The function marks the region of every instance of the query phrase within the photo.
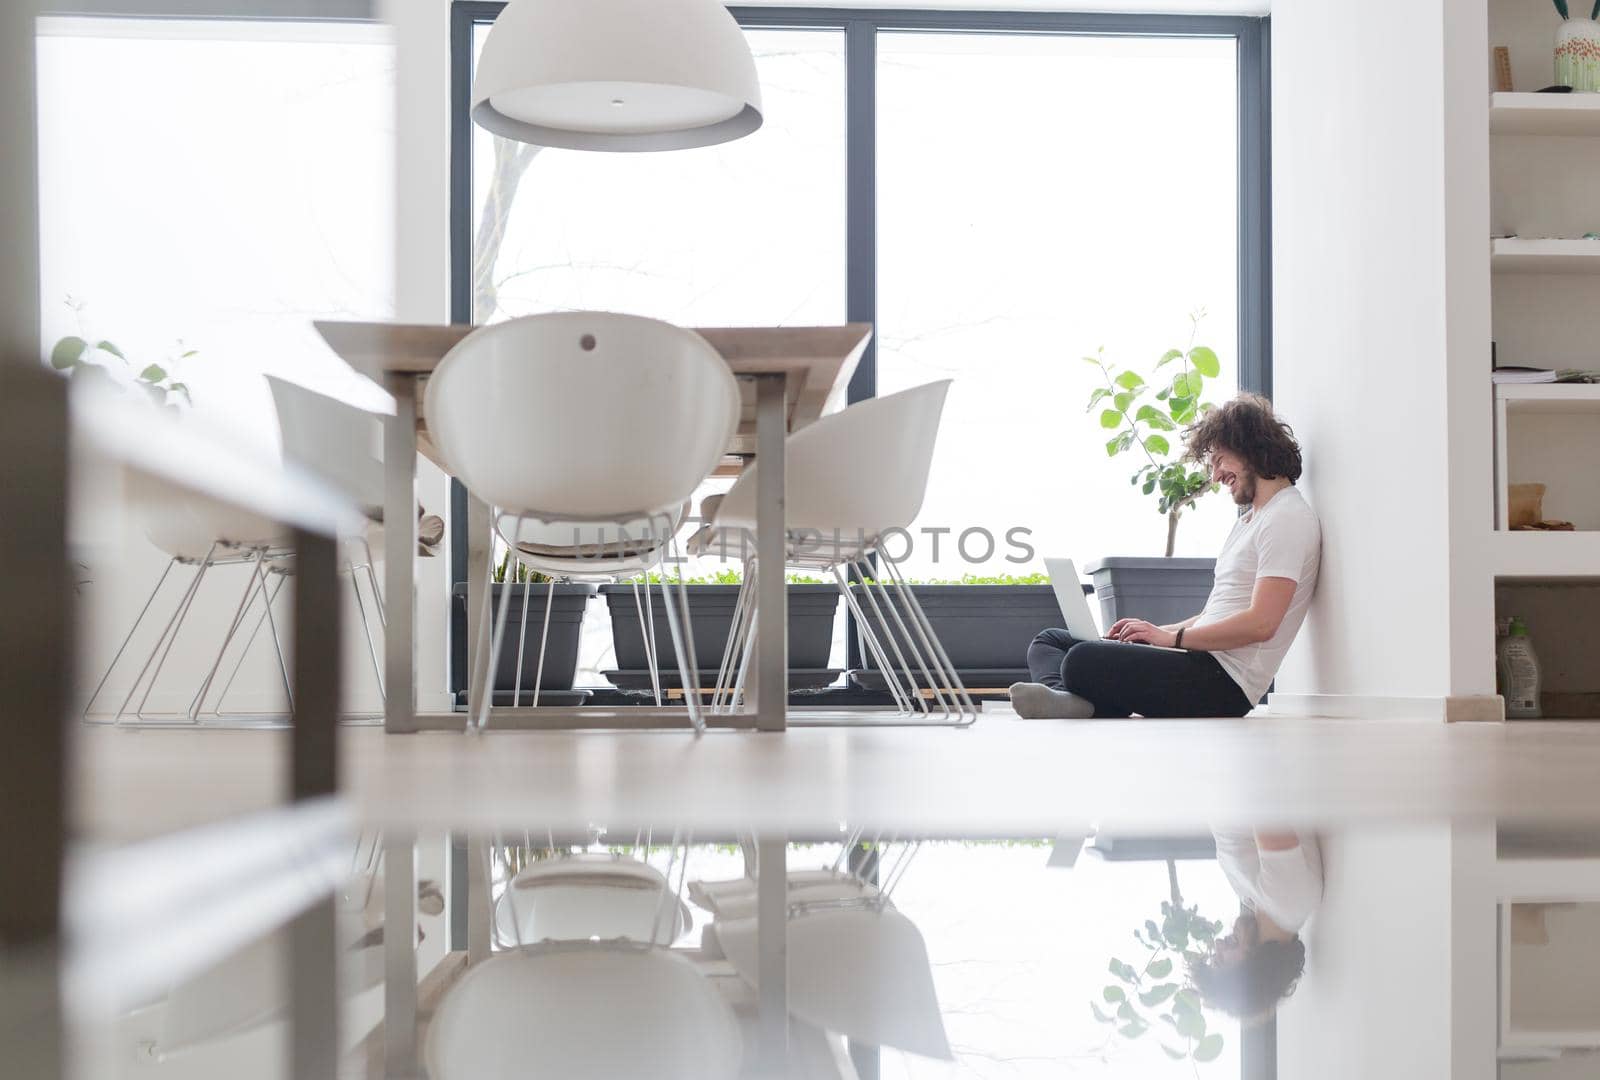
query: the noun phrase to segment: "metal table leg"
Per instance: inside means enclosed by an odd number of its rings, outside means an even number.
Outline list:
[[[384,445],[385,486],[384,527],[387,626],[385,637],[386,662],[385,681],[386,694],[385,729],[393,734],[416,731],[415,642],[415,566],[417,539],[416,490],[416,380],[411,374],[397,373],[386,377],[385,386],[395,399],[395,415],[385,424]]]
[[[402,830],[389,830],[384,833],[384,945],[385,955],[384,1080],[413,1080],[419,1074],[419,1058],[417,1045],[418,971],[415,936],[416,898],[415,835]]]
[[[468,509],[468,586],[467,607],[468,651],[467,716],[474,717],[485,688],[489,667],[485,650],[480,649],[480,643],[487,634],[491,592],[489,565],[492,548],[492,525],[489,505],[469,493],[467,497]]]
[[[786,1075],[788,1043],[787,944],[787,836],[781,832],[759,837],[757,841],[757,970],[759,1060],[762,1064],[763,1075],[778,1076]]]
[[[785,464],[786,413],[785,375],[756,375],[757,431],[757,560],[759,568],[757,587],[757,623],[755,634],[757,729],[764,731],[783,731],[787,725],[787,624],[785,558],[786,553]]]

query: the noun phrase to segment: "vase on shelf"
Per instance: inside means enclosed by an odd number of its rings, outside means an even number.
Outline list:
[[[1556,80],[1558,84],[1572,87],[1576,91],[1600,92],[1600,23],[1591,18],[1568,18],[1563,21],[1558,31],[1555,53]]]

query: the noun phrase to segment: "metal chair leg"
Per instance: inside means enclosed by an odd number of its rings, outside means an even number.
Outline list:
[[[85,705],[82,716],[87,720],[94,702],[102,691],[152,605],[162,586],[178,560],[174,556],[168,562],[137,617]]]
[[[885,560],[890,576],[918,627],[924,646],[948,675],[952,695],[957,698],[963,716],[970,716],[961,726],[974,722],[979,714],[979,709],[968,693],[935,630],[915,596],[900,574],[897,567]]]
[[[520,707],[520,691],[524,662],[529,600],[531,589],[531,573],[526,581],[522,581],[522,603],[518,642],[516,652],[516,663],[513,690],[513,707]],[[522,578],[524,569],[520,556],[513,550],[509,564],[512,569],[512,581],[503,583],[508,590],[514,589],[518,579]],[[492,686],[488,692],[493,693]]]
[[[690,676],[693,658],[686,653],[685,642],[680,631],[677,608],[670,593],[668,576],[663,555],[660,565],[661,588],[667,613],[669,630],[676,654],[690,721],[698,735],[705,732],[705,721],[701,715],[698,694],[694,689],[698,682]]]
[[[883,595],[884,603],[894,621],[895,627],[904,639],[907,648],[922,674],[941,712],[949,715],[951,708],[940,686],[942,680],[935,677],[922,651],[918,647],[918,641],[907,628],[888,586],[879,578],[877,587]],[[916,687],[915,675],[908,668],[907,675],[913,686]],[[889,570],[887,558],[883,560],[885,571]],[[893,641],[895,634],[886,628],[887,632]]]
[[[553,594],[556,583],[552,577],[547,584],[547,601],[545,607],[537,662],[532,704],[535,708],[539,705],[542,685],[542,673],[545,662],[553,602]],[[519,655],[519,669],[521,660]]]
[[[352,564],[347,564],[351,587],[354,594],[362,627],[381,700],[386,700],[382,669],[361,591],[356,574],[356,567]]]
[[[500,653],[504,640],[511,590],[507,589],[503,593],[501,602],[495,615],[495,623],[487,659],[488,669],[484,693],[479,703],[475,725],[480,731],[485,729],[500,657]],[[515,515],[513,538],[519,540],[523,515]],[[492,601],[493,593],[491,588],[488,600]]]
[[[645,650],[654,700],[654,704],[659,708],[662,704],[662,693],[658,665],[654,647],[653,618],[648,626],[646,612],[650,606],[648,601],[649,591],[648,576],[646,572],[644,600],[640,596],[640,588],[637,579],[631,582],[635,603],[635,608],[640,625],[641,639]]]
[[[752,606],[748,601],[750,593],[750,568],[747,564],[743,575],[730,625],[730,630],[718,672],[711,705],[712,713],[720,712],[733,706],[731,681],[739,659],[746,623],[751,613]]]
[[[245,643],[240,651],[228,678],[220,691],[213,711],[217,715],[223,715],[223,705],[232,686],[262,627],[267,622],[267,611],[263,610]],[[269,606],[275,603],[287,578],[284,574],[280,574],[278,580],[272,587],[270,592],[264,596],[264,605]]]
[[[871,568],[862,563],[851,563],[861,581],[861,592],[875,615],[877,624],[883,631],[882,637],[887,638],[889,647],[893,650],[897,665],[883,666],[883,671],[886,681],[893,680],[897,683],[903,671],[911,683],[905,694],[911,712],[928,712],[928,706],[921,696],[898,640],[892,632],[889,622],[883,614],[869,582],[872,578]],[[871,623],[864,620],[861,625],[867,633],[877,636],[871,629]]]
[[[115,717],[112,723],[119,723],[156,656],[157,651],[161,651],[161,657],[144,695],[135,711],[135,718],[143,719],[142,712],[164,665],[166,657],[175,641],[195,596],[198,592],[217,547],[215,543],[210,546],[205,557],[199,565],[196,574],[156,643]]]
[[[258,588],[265,589],[265,584],[259,580],[255,571],[260,565],[266,549],[261,547],[256,553],[253,570],[246,583],[246,587],[223,638],[215,660],[210,667],[188,709],[187,715],[190,722],[198,722],[205,696],[212,685],[225,657],[226,652],[241,624]]]
[[[847,577],[839,565],[834,565],[833,570],[837,584],[861,636],[862,644],[866,647],[878,669],[884,674],[885,682],[899,710],[908,716],[916,711],[906,694],[876,634],[852,591]]]

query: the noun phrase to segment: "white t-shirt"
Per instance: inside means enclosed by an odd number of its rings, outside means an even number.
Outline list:
[[[1212,653],[1223,668],[1238,684],[1252,704],[1259,701],[1274,678],[1303,621],[1314,590],[1320,561],[1321,537],[1318,519],[1297,488],[1291,486],[1280,491],[1258,510],[1253,508],[1240,516],[1217,558],[1214,586],[1195,627],[1214,623],[1249,609],[1258,577],[1288,578],[1297,584],[1291,601],[1277,632],[1268,641]]]
[[[1298,933],[1320,904],[1323,893],[1323,871],[1320,847],[1315,833],[1297,832],[1299,846],[1285,850],[1266,850],[1259,848],[1253,830],[1213,829],[1219,866],[1243,904],[1253,911],[1263,913],[1284,930]]]

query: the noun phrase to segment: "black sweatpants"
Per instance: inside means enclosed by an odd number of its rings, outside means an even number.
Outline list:
[[[1070,691],[1094,703],[1096,718],[1121,718],[1136,714],[1145,717],[1241,717],[1254,706],[1211,653],[1200,651],[1173,652],[1136,644],[1104,640],[1078,641],[1062,628],[1041,631],[1029,646],[1027,658],[1032,680],[1054,689]]]

